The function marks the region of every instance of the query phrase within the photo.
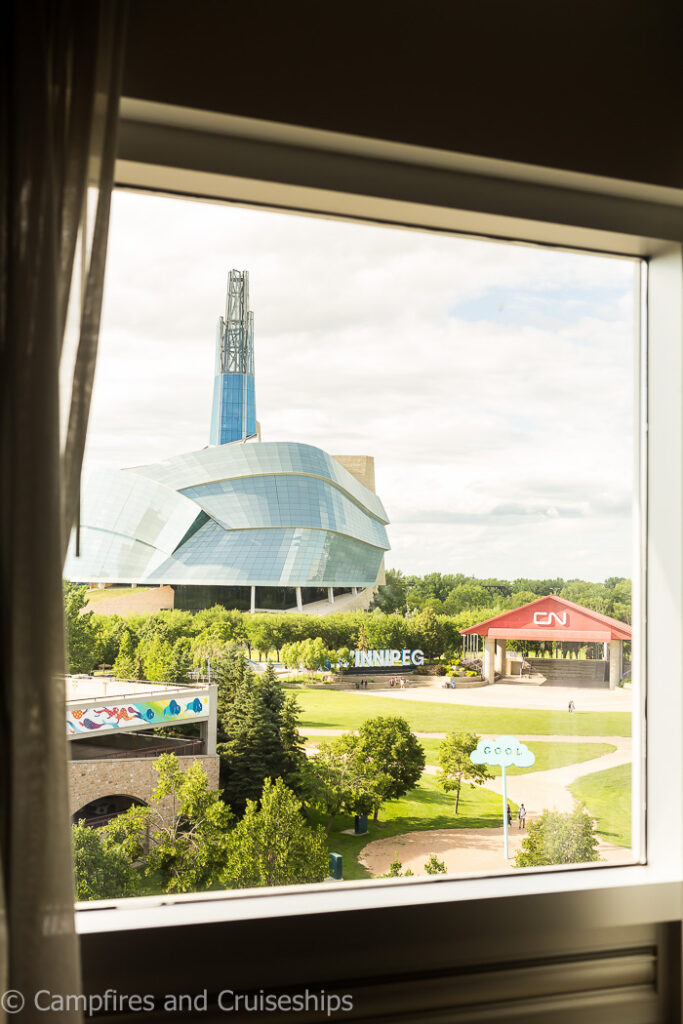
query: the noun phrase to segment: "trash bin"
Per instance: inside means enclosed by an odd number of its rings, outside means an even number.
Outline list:
[[[331,852],[329,855],[329,871],[330,877],[336,880],[342,880],[342,855]]]
[[[367,815],[357,814],[354,821],[354,831],[356,835],[363,835],[367,833],[368,829],[368,820]]]

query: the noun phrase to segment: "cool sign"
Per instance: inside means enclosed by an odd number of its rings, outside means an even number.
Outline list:
[[[535,762],[535,756],[527,746],[511,736],[505,736],[492,740],[480,740],[477,746],[470,754],[470,758],[473,763],[502,767],[504,843],[505,859],[509,858],[508,838],[507,793],[506,768],[511,766],[520,767],[531,767]]]

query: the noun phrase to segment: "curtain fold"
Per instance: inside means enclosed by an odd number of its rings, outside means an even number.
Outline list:
[[[122,64],[125,2],[116,0],[10,0],[0,12],[2,107],[0,114],[0,491],[0,586],[3,590],[0,634],[0,990],[17,989],[27,998],[21,1021],[45,1018],[32,1002],[39,988],[61,994],[80,992],[78,949],[74,930],[73,889],[64,702],[64,632],[61,579],[64,554],[75,515],[97,348]],[[60,367],[68,398],[60,406]]]

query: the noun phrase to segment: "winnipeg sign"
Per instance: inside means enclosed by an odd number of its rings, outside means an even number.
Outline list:
[[[351,652],[351,663],[354,668],[391,667],[401,667],[420,666],[424,664],[424,652],[418,649],[413,650],[405,649],[363,650],[357,649]]]

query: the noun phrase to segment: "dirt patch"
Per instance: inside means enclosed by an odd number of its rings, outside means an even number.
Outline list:
[[[358,859],[373,876],[377,877],[387,872],[392,862],[398,857],[405,869],[410,868],[415,875],[425,875],[424,865],[432,853],[445,863],[449,874],[495,874],[517,870],[513,866],[515,856],[520,847],[525,832],[518,830],[516,820],[509,831],[509,844],[510,860],[506,861],[504,855],[503,828],[465,829],[443,829],[406,833],[385,839],[375,840],[364,847]],[[599,850],[601,857],[609,863],[629,863],[632,859],[631,850],[600,842]]]

